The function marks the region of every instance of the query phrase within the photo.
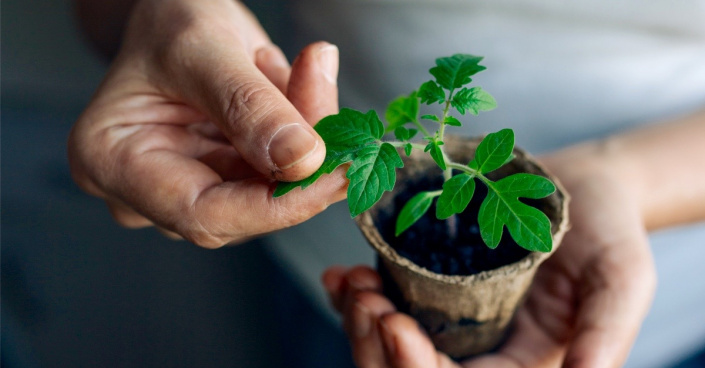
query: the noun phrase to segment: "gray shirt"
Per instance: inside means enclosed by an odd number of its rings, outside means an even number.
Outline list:
[[[428,71],[436,57],[462,52],[485,56],[487,71],[476,76],[475,82],[494,95],[500,105],[495,111],[466,119],[462,134],[477,135],[508,127],[515,130],[518,144],[534,153],[546,152],[584,140],[598,138],[705,107],[705,7],[701,1],[612,1],[602,0],[579,3],[543,0],[432,1],[410,0],[299,0],[291,4],[294,31],[299,45],[322,38],[339,45],[341,57],[339,84],[341,105],[366,110],[374,107],[380,113],[392,98],[409,92],[428,79]],[[659,275],[659,286],[654,304],[628,362],[629,367],[661,367],[690,353],[705,342],[705,270],[699,263],[705,257],[705,223],[654,233],[651,240]],[[322,309],[330,314],[318,279],[324,268],[333,264],[372,263],[373,255],[346,212],[346,204],[338,204],[306,223],[270,236],[276,256],[295,276]]]

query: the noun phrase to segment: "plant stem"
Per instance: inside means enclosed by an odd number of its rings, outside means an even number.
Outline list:
[[[388,143],[397,148],[399,148],[404,147],[407,143],[408,142],[396,141],[386,141],[383,143]],[[415,143],[411,143],[413,149],[417,149],[423,151],[426,147],[422,144]]]
[[[452,88],[449,92],[448,98],[445,102],[445,105],[441,119],[440,123],[440,127],[438,131],[438,139],[443,143],[445,128],[446,124],[445,121],[447,117],[450,106],[453,93]],[[444,181],[448,181],[452,176],[452,168],[447,165],[447,169],[443,171]],[[440,149],[443,155],[444,160],[447,164],[450,161],[444,149],[440,145]]]

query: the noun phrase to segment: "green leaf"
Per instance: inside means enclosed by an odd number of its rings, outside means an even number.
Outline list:
[[[537,199],[548,196],[555,191],[555,186],[548,179],[536,175],[521,173],[504,178],[488,186],[488,193],[479,210],[478,219],[481,235],[486,244],[491,248],[496,248],[501,239],[504,226],[506,226],[510,234],[518,245],[530,251],[549,252],[552,248],[551,224],[547,216],[539,210],[519,201],[519,197]]]
[[[326,150],[337,150],[360,146],[377,142],[381,139],[384,133],[384,127],[375,111],[371,110],[364,114],[352,109],[344,108],[337,114],[328,116],[322,119],[314,128],[322,138],[326,144]]]
[[[510,154],[510,155],[500,167],[504,166],[504,165],[509,163],[515,159],[517,157],[513,154]]]
[[[403,163],[396,149],[390,143],[384,143],[379,146],[375,145],[367,146],[360,150],[349,169],[346,176],[350,181],[348,189],[348,203],[351,216],[354,217],[367,210],[379,200],[384,192],[392,190],[396,180],[396,174],[395,169],[403,167]]]
[[[437,115],[427,114],[420,117],[423,119],[430,120],[432,121],[439,122],[440,120]]]
[[[457,213],[463,212],[470,202],[474,193],[475,185],[474,176],[466,174],[459,174],[446,181],[443,185],[443,191],[437,202],[436,209],[436,217],[439,219],[446,219]]]
[[[407,141],[411,139],[418,133],[418,129],[408,129],[402,126],[400,126],[395,129],[394,133],[396,138],[401,141]]]
[[[451,104],[459,112],[464,115],[466,110],[470,112],[474,115],[478,115],[479,111],[487,111],[496,108],[497,104],[494,98],[480,87],[474,87],[472,88],[463,88],[455,94],[452,99]]]
[[[514,144],[514,134],[512,129],[503,129],[497,132],[488,134],[483,139],[476,149],[475,157],[469,166],[484,174],[495,170],[501,167],[512,155]]]
[[[404,150],[407,156],[410,156],[412,152],[413,147],[411,143],[406,143],[404,146]]]
[[[279,182],[272,196],[278,197],[283,195],[297,187],[306,188],[324,174],[329,174],[342,164],[353,160],[361,149],[370,145],[379,145],[384,131],[383,125],[376,113],[372,110],[364,114],[355,110],[344,108],[338,114],[325,117],[314,127],[326,144],[326,156],[322,165],[313,175],[300,181],[292,182]]]
[[[471,82],[470,76],[471,76],[487,68],[478,64],[484,58],[476,56],[464,54],[457,54],[450,57],[445,57],[436,59],[436,67],[430,68],[430,73],[435,77],[438,84],[445,89],[450,90],[461,87]]]
[[[310,176],[299,181],[291,182],[279,182],[273,194],[273,197],[279,197],[298,187],[305,189],[313,183],[324,174],[330,174],[339,166],[354,159],[355,155],[355,150],[341,151],[327,150],[325,159],[320,168]]]
[[[456,118],[452,116],[446,116],[444,123],[451,126],[455,126],[459,127],[462,126],[462,123]]]
[[[445,93],[441,87],[437,83],[433,81],[427,81],[421,85],[418,91],[418,97],[420,98],[421,102],[430,105],[437,102],[441,102],[445,101]]]
[[[396,223],[395,236],[398,236],[420,219],[428,210],[437,194],[430,192],[420,192],[410,199],[404,206],[398,215]]]
[[[419,101],[414,90],[409,96],[400,96],[388,105],[385,115],[388,124],[386,132],[394,131],[396,128],[410,122],[415,122],[417,119],[419,108]]]
[[[401,141],[405,141],[409,139],[409,130],[403,126],[399,126],[394,130],[394,134],[397,139]]]
[[[439,147],[445,143],[432,139],[427,145],[424,150],[424,152],[429,152],[434,161],[435,161],[442,170],[446,170],[446,164],[443,155],[442,151]]]

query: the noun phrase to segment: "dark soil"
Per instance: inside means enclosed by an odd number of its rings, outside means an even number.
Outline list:
[[[388,212],[380,211],[376,224],[385,240],[402,256],[422,267],[436,273],[450,275],[470,275],[516,262],[530,253],[516,244],[505,229],[500,245],[494,250],[486,246],[480,235],[477,217],[480,205],[485,197],[488,189],[476,179],[476,189],[471,202],[463,213],[457,215],[456,230],[456,237],[452,239],[448,236],[448,220],[438,220],[435,216],[435,201],[427,213],[416,223],[397,238],[394,233],[397,214],[408,200],[419,191],[436,190],[442,188],[442,177],[435,180],[424,178],[416,182],[409,182],[405,191],[396,196]]]

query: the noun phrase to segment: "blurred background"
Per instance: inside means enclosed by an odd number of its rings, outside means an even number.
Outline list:
[[[2,367],[165,367],[223,366],[254,367],[352,367],[346,341],[319,288],[313,287],[323,267],[334,262],[319,252],[282,252],[291,236],[306,240],[307,233],[294,229],[236,247],[208,251],[185,242],[168,241],[152,229],[126,231],[114,223],[102,201],[83,194],[70,179],[65,151],[68,132],[102,78],[107,66],[88,49],[74,25],[70,1],[34,0],[7,0],[2,3],[1,187],[2,295]],[[319,232],[317,242],[348,249],[353,243],[360,251],[346,263],[371,262],[371,254],[356,234],[342,239],[337,233],[349,234],[351,222],[324,234]],[[705,358],[695,343],[681,353],[683,360],[673,368],[705,367]],[[283,13],[264,24],[276,41],[287,28]],[[254,12],[275,11],[272,1],[250,1]],[[675,319],[669,326],[647,325],[651,331],[688,330]],[[668,293],[653,306],[656,311],[668,307]],[[647,341],[637,346],[641,353],[651,349]],[[345,208],[332,210],[343,219]],[[660,263],[676,262],[665,256]],[[316,228],[318,218],[307,225]]]

